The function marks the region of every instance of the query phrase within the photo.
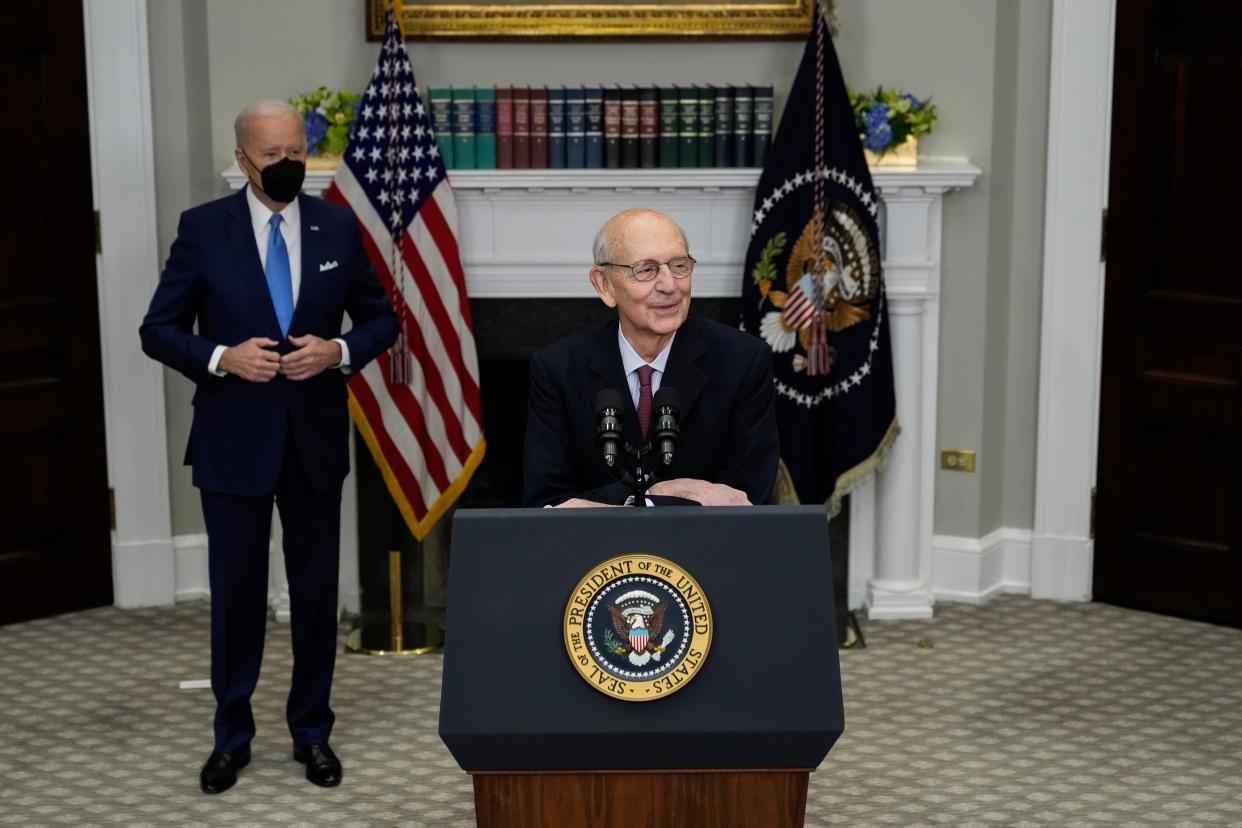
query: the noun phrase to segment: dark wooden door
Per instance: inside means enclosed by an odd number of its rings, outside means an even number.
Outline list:
[[[8,102],[12,117],[0,132],[7,184],[0,212],[0,624],[111,603],[112,589],[98,317],[94,259],[94,236],[82,10],[80,0],[0,3],[0,99]]]
[[[1094,582],[1094,595],[1099,600],[1242,626],[1242,224],[1238,200],[1242,186],[1238,141],[1242,133],[1242,5],[1233,0],[1174,3],[1151,0],[1118,2],[1115,55]]]

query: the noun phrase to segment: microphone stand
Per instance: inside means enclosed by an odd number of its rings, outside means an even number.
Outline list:
[[[660,478],[661,466],[656,465],[654,469],[647,471],[644,467],[643,460],[653,451],[653,446],[650,441],[639,449],[626,442],[624,446],[624,454],[633,461],[634,467],[633,475],[619,463],[608,467],[616,479],[626,485],[633,492],[633,507],[647,507],[647,492]]]
[[[602,389],[596,397],[597,436],[596,445],[604,450],[606,465],[612,475],[632,492],[634,507],[647,507],[647,491],[658,481],[663,465],[657,462],[649,472],[645,467],[644,459],[651,455],[657,437],[665,448],[665,463],[669,463],[673,448],[679,443],[677,418],[678,398],[675,390],[663,387],[655,396],[655,403],[661,405],[661,425],[651,431],[652,438],[638,449],[626,441],[622,443],[620,418],[621,396],[613,389]],[[633,474],[625,466],[630,465],[622,461],[623,457],[632,460]],[[617,450],[619,444],[623,446],[622,451]]]

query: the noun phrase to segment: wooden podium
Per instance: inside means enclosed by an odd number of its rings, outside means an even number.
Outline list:
[[[809,772],[819,765],[843,729],[826,518],[819,507],[683,508],[646,509],[458,511],[454,527],[439,734],[460,765],[473,776],[477,824],[487,826],[799,826],[803,823]],[[566,649],[563,624],[568,602],[581,577],[603,561],[633,553],[658,556],[675,562],[695,577],[710,603],[713,628],[710,650],[694,678],[671,695],[645,702],[623,701],[596,690],[576,671]]]

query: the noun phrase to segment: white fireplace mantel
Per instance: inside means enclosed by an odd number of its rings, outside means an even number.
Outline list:
[[[454,170],[448,174],[459,210],[459,240],[469,295],[473,298],[595,297],[587,277],[593,236],[607,218],[627,207],[644,206],[670,214],[684,227],[698,262],[692,291],[699,297],[740,296],[753,200],[760,169],[697,169],[585,170]],[[850,606],[865,606],[871,618],[926,618],[932,615],[932,550],[939,329],[941,227],[943,194],[973,185],[981,171],[963,158],[922,158],[916,168],[874,168],[871,176],[882,197],[883,264],[889,300],[898,414],[903,430],[876,485],[868,485],[851,497]],[[331,182],[332,172],[310,171],[304,189],[318,196]],[[240,188],[246,180],[235,165],[223,173],[232,188]],[[356,513],[343,512],[343,536],[353,536]]]

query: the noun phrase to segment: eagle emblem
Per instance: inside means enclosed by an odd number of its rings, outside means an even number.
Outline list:
[[[874,302],[880,285],[880,253],[866,233],[864,221],[849,205],[837,203],[830,211],[830,220],[821,235],[814,218],[807,222],[785,263],[784,290],[779,290],[778,261],[788,244],[786,232],[779,232],[765,244],[752,274],[760,295],[759,333],[777,355],[792,352],[791,369],[812,376],[830,375],[836,359],[836,349],[828,345],[828,333],[838,333],[871,319],[870,305]]]
[[[651,593],[641,590],[631,590],[606,606],[612,620],[612,627],[619,639],[606,635],[605,642],[615,655],[628,654],[628,659],[634,666],[643,666],[653,659],[659,661],[663,652],[676,635],[672,630],[667,631],[658,645],[653,642],[658,639],[663,628],[666,605]]]
[[[615,699],[638,702],[652,701],[682,689],[699,671],[710,649],[713,627],[711,608],[701,585],[673,560],[643,553],[631,553],[600,562],[582,577],[566,602],[563,628],[566,650],[576,671],[592,688]]]

